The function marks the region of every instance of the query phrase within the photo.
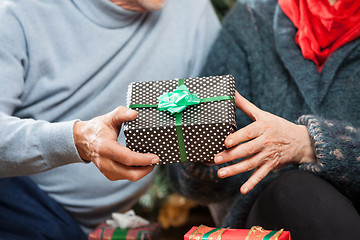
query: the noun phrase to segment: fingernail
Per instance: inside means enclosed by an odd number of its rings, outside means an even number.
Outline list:
[[[227,170],[219,170],[218,176],[219,175],[221,177],[223,177],[227,176],[228,172]]]
[[[137,112],[134,110],[131,109],[127,110],[126,114],[129,116],[131,116],[135,114]]]
[[[229,140],[228,141],[228,145],[232,146],[234,141],[231,139]]]
[[[216,164],[217,163],[222,163],[223,159],[223,157],[221,156],[216,156],[214,160]]]
[[[156,164],[159,163],[160,159],[159,158],[155,158],[153,159],[152,160],[152,164]]]
[[[243,194],[246,194],[248,192],[248,188],[246,186],[243,190]]]

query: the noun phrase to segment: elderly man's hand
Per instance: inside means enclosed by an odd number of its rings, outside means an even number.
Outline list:
[[[219,164],[241,158],[246,158],[238,163],[219,169],[218,176],[222,178],[231,176],[242,173],[247,171],[254,170],[253,174],[243,185],[240,190],[244,194],[251,190],[258,183],[272,170],[283,167],[290,164],[299,164],[317,161],[312,147],[310,136],[305,126],[295,124],[258,108],[236,92],[236,106],[255,121],[253,123],[228,136],[225,141],[225,146],[229,149],[220,153],[215,156],[215,163]]]
[[[134,120],[137,116],[137,112],[128,108],[120,106],[111,112],[107,114],[94,118],[88,121],[80,121],[75,123],[73,130],[75,145],[81,158],[88,161],[92,161],[103,174],[110,180],[114,180],[127,179],[131,181],[136,181],[147,175],[153,170],[154,166],[149,165],[159,163],[159,157],[151,153],[147,154],[134,152],[118,143],[117,139],[123,122]]]

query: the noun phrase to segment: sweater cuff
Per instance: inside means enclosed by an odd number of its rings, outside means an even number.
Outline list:
[[[44,126],[44,127],[49,129],[44,129],[42,137],[41,151],[44,155],[44,158],[49,165],[48,167],[51,168],[71,163],[84,162],[79,155],[76,147],[74,142],[73,133],[73,127],[75,122],[80,120],[75,120],[71,121],[55,123],[51,123]]]
[[[324,167],[326,155],[325,153],[327,148],[326,143],[324,140],[324,135],[323,131],[321,127],[321,122],[315,116],[311,115],[303,115],[297,120],[298,124],[305,125],[307,128],[311,138],[313,147],[317,161],[316,163],[309,163],[300,165],[299,167],[304,170],[310,171],[315,173],[319,173],[322,172]]]

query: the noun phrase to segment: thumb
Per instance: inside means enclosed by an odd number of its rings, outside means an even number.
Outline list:
[[[257,107],[252,103],[245,98],[236,91],[235,92],[235,101],[236,107],[242,111],[254,121],[257,120],[262,112],[262,110]]]
[[[109,119],[111,123],[114,127],[119,127],[121,126],[123,122],[131,121],[137,118],[137,111],[127,108],[123,106],[120,106],[118,107],[108,114]]]

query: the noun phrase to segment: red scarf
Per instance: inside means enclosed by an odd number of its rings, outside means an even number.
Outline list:
[[[325,62],[334,51],[349,42],[354,40],[360,36],[360,0],[338,0],[332,7],[327,0],[278,0],[280,6],[283,11],[290,19],[298,30],[295,41],[300,47],[304,58],[312,60],[316,65],[320,73]]]

